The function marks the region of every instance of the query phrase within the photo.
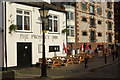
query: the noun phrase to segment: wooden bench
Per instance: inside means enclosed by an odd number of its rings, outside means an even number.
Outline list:
[[[53,58],[52,61],[51,68],[52,70],[54,66],[59,66],[60,69],[61,64],[61,60],[56,58]]]
[[[54,67],[55,66],[59,66],[60,67],[62,63],[63,65],[65,60],[63,60],[61,59],[64,58],[65,59],[65,57],[57,56],[56,57],[50,58],[46,58],[46,61],[47,67],[50,66],[52,70]],[[42,63],[42,58],[39,58],[39,62],[35,63],[40,65],[38,66],[41,67]]]
[[[85,60],[84,56],[80,56],[79,63],[80,65],[81,61],[85,62]]]
[[[66,59],[65,64],[67,68],[68,63],[71,63],[73,66],[73,60],[72,56],[68,56]]]
[[[37,65],[38,63],[40,68],[42,64],[42,58],[39,58],[39,62],[36,62]],[[47,68],[49,65],[48,60],[51,60],[51,58],[46,58],[46,62]]]
[[[85,63],[84,56],[82,55],[78,55],[78,54],[74,56],[73,57],[73,62],[78,62],[80,65],[81,61],[84,61]]]

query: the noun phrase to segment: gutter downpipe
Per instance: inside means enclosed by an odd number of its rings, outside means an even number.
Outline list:
[[[4,8],[3,4],[4,5],[3,1],[1,1],[2,5],[2,57],[1,56],[2,60],[2,71],[4,71]]]
[[[5,40],[4,39],[5,43],[4,41],[5,47],[5,57],[6,69],[7,72],[7,47],[6,36],[6,32],[7,34],[6,29],[6,0],[5,3],[5,7],[4,11],[5,9],[4,13],[5,17],[4,16],[5,25],[4,23],[5,28],[4,32],[5,31],[4,37],[6,38],[4,38]]]
[[[66,33],[66,43],[67,51],[68,51],[67,42],[68,42],[67,37],[67,31]],[[67,10],[66,12],[66,31],[67,29]],[[67,57],[68,55],[68,54],[67,52]]]
[[[105,9],[105,5],[104,7],[105,4],[103,4],[103,19],[104,25],[103,23],[104,29],[104,48],[103,52],[105,61],[105,64],[107,64],[106,54],[105,50],[106,38],[106,32],[105,19],[105,11],[104,13]]]

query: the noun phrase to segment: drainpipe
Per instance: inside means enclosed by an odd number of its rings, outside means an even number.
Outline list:
[[[5,9],[4,13],[5,17],[4,18],[5,23],[4,21],[5,25],[4,23],[5,28],[4,31],[5,31],[4,35],[4,39],[5,43],[4,41],[5,47],[5,57],[6,69],[7,72],[7,47],[6,36],[6,32],[7,34],[6,29],[6,0],[5,3],[5,7],[4,11]]]
[[[67,44],[68,40],[67,39],[67,32],[66,35],[66,47],[68,52]],[[66,31],[67,29],[67,10],[66,12]],[[67,54],[68,56],[68,53]]]
[[[3,4],[4,6],[3,2],[1,2],[2,4],[1,8],[2,6],[2,30],[1,28],[2,34],[2,56],[1,54],[2,58],[1,56],[2,60],[2,69],[4,72],[4,9]]]
[[[105,61],[105,65],[107,62],[105,50],[106,37],[106,32],[105,28],[106,30],[105,21],[105,11],[104,13],[105,9],[105,4],[103,4],[103,20],[104,32],[104,48],[103,53]]]

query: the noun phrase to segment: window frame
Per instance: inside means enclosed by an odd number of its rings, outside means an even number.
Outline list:
[[[110,19],[111,19],[112,15],[111,11],[107,11],[107,18]],[[110,14],[109,15],[109,13],[110,13]]]
[[[108,33],[108,42],[112,42],[112,34],[113,33]],[[111,34],[111,36],[109,35]]]
[[[87,3],[86,2],[82,2],[81,4],[82,10],[88,10],[87,9]],[[83,3],[85,5],[85,9],[83,7]]]
[[[95,42],[95,31],[92,30],[90,31],[90,35],[91,37],[90,37],[90,40],[91,42]],[[94,32],[94,37],[92,38],[92,32]],[[93,39],[93,40],[92,40]]]
[[[31,32],[32,30],[32,24],[31,26],[32,22],[31,20],[32,12],[29,10],[28,10],[16,8],[16,12],[15,17],[16,15],[15,19],[16,17],[16,26],[17,24],[17,16],[22,16],[22,30],[18,30],[18,29],[15,31],[23,32],[21,31],[26,32]],[[28,24],[30,29],[28,30],[26,30],[24,29],[25,25],[25,20],[24,22],[25,18],[24,19],[25,15],[27,17],[29,17],[29,24]],[[17,14],[17,10],[23,11],[22,12],[22,14],[18,13]],[[24,12],[29,12],[29,15],[24,14]]]
[[[87,36],[88,35],[86,31],[83,31],[82,34],[83,36]],[[87,34],[84,34],[85,33]]]
[[[75,26],[67,26],[68,34],[67,33],[68,36],[75,37]],[[74,32],[73,36],[72,35],[72,29]]]
[[[87,22],[87,18],[83,17],[82,16],[82,21],[85,22]],[[84,21],[84,19],[85,19],[85,20]]]
[[[112,3],[110,2],[108,2],[107,3],[107,8],[111,9],[112,7]],[[108,4],[108,3],[109,3],[109,7]]]
[[[59,46],[54,45],[56,46],[52,45],[54,46],[50,45],[49,46],[49,52],[60,52],[60,46],[58,45]],[[50,47],[54,49],[52,50],[50,50]],[[58,50],[55,50],[55,48],[58,48]]]
[[[67,14],[67,20],[75,20],[75,16],[74,12],[70,11],[68,11]],[[72,16],[72,17],[71,18],[71,16]]]
[[[38,53],[42,53],[42,46],[43,48],[42,44],[38,44]]]
[[[100,8],[102,7],[97,7],[97,14],[101,15],[102,13],[102,9]],[[98,12],[98,8],[100,9],[100,12]]]
[[[112,24],[109,20],[108,22],[108,30],[111,30],[112,28]]]
[[[47,20],[52,20],[52,24],[51,29],[50,31],[50,26],[49,27],[49,31],[48,29],[49,33],[60,33],[59,20],[59,15],[49,14],[49,15],[53,17],[49,17],[49,19]],[[56,29],[54,29],[55,27],[55,23],[54,25],[55,22],[53,21],[57,21],[57,32],[53,31]],[[49,24],[50,24],[50,21],[48,21],[48,25]],[[57,18],[53,18],[56,16],[57,16]]]
[[[92,28],[96,27],[95,26],[95,19],[94,18],[90,18],[90,26]],[[92,21],[93,19],[94,23],[92,26],[91,24],[92,24],[91,19]]]
[[[98,20],[98,24],[101,25],[102,23],[102,21],[100,20]],[[99,22],[100,22],[100,23],[99,24]]]
[[[102,33],[100,32],[98,32],[98,37],[102,37]],[[100,34],[100,35],[99,36],[99,34]]]
[[[89,10],[90,14],[95,14],[95,9],[94,5],[90,5],[89,8],[90,12]],[[93,8],[91,12],[91,6]]]

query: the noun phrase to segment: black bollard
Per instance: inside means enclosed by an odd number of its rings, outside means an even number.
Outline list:
[[[85,68],[89,67],[87,65],[87,58],[85,56]]]
[[[118,52],[116,50],[115,57],[116,59],[118,56]]]
[[[114,52],[112,52],[113,58],[113,62],[114,60]]]
[[[105,64],[107,64],[106,55],[106,53],[104,57],[105,57]]]

